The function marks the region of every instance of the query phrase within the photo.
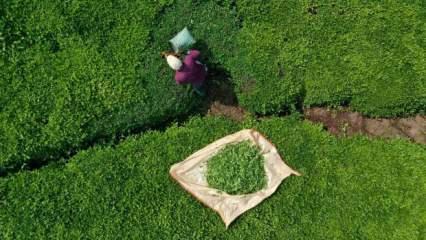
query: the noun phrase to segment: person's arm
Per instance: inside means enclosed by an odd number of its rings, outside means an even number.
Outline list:
[[[190,50],[188,55],[195,60],[199,58],[200,54],[201,53],[197,50]]]
[[[189,68],[193,68],[196,63],[197,58],[200,56],[200,52],[197,50],[190,50],[185,58],[185,63]]]

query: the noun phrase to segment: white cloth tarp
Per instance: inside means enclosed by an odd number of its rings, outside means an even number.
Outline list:
[[[240,215],[246,211],[254,207],[274,193],[283,180],[293,174],[299,176],[300,174],[285,164],[276,149],[274,145],[258,132],[251,129],[246,129],[220,139],[208,145],[202,149],[194,153],[183,161],[173,165],[170,170],[171,176],[187,191],[202,203],[216,211],[221,217],[227,227]],[[267,183],[265,187],[259,191],[253,193],[241,195],[230,195],[217,189],[209,187],[207,182],[206,175],[207,163],[209,159],[229,144],[235,144],[247,140],[249,140],[258,146],[265,159],[264,164],[265,172],[267,179]]]

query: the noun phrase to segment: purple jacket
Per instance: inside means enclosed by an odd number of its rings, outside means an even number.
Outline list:
[[[182,84],[189,83],[193,85],[198,86],[202,85],[206,78],[207,73],[205,67],[201,63],[197,62],[197,58],[200,56],[200,52],[196,50],[190,50],[188,54],[185,58],[182,66],[175,74],[175,79],[177,84]]]

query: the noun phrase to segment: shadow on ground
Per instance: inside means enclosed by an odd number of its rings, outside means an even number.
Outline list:
[[[202,114],[226,117],[236,121],[242,121],[245,116],[245,111],[239,105],[237,97],[235,93],[235,87],[231,80],[231,75],[224,67],[219,64],[212,62],[213,56],[207,45],[204,41],[200,41],[193,47],[201,52],[201,61],[208,65],[208,76],[205,84],[206,90],[206,96],[199,110]]]

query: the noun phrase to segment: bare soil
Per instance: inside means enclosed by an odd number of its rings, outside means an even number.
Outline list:
[[[217,116],[221,116],[229,118],[235,121],[241,121],[244,119],[245,115],[245,111],[241,108],[236,106],[228,105],[224,104],[219,101],[216,101],[211,104],[209,109],[208,112],[209,115]]]
[[[219,69],[215,69],[209,73],[209,77],[207,83],[207,95],[206,100],[203,107],[203,111],[208,115],[216,116],[220,116],[229,118],[235,121],[240,121],[244,120],[246,113],[244,109],[240,107],[237,98],[235,94],[234,87],[229,80],[229,75],[223,70]]]
[[[369,118],[357,112],[351,112],[348,108],[332,109],[321,107],[308,108],[303,110],[305,119],[317,123],[321,123],[327,131],[337,136],[351,136],[357,134],[363,134],[374,137],[395,138],[407,138],[417,143],[426,144],[426,116],[418,115],[414,117],[389,119],[383,118]],[[217,68],[210,72],[207,84],[206,100],[203,105],[202,110],[206,115],[221,116],[226,117],[236,121],[243,121],[247,113],[244,109],[240,107],[233,86],[229,80],[229,74],[221,68]],[[251,88],[254,82],[248,80],[242,90],[246,90]]]
[[[370,118],[363,116],[357,112],[352,112],[347,109],[337,110],[332,109],[315,107],[316,108],[309,108],[304,110],[305,119],[309,120],[316,123],[322,123],[327,130],[331,133],[338,136],[350,136],[356,134],[364,134],[375,137],[394,138],[408,138],[417,143],[426,144],[426,117],[418,115],[414,117],[389,119],[381,118]]]

